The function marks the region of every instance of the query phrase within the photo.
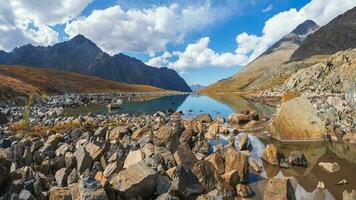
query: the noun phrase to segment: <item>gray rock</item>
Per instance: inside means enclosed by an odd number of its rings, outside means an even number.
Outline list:
[[[81,175],[86,169],[90,169],[92,166],[93,162],[92,158],[88,152],[83,148],[85,147],[79,147],[74,154],[75,158],[76,156],[77,164],[77,170]]]
[[[184,199],[194,199],[203,192],[203,188],[199,181],[199,179],[194,175],[190,169],[186,168],[183,166],[177,166],[172,174],[172,181],[173,179],[172,188],[172,192],[175,192],[179,198]]]
[[[123,170],[111,179],[110,184],[112,185],[113,189],[119,192],[120,196],[124,197],[126,199],[141,198],[146,199],[151,198],[156,188],[155,186],[157,182],[157,172],[152,169],[146,165],[143,161],[138,163],[133,165],[128,168]]]
[[[105,191],[102,187],[100,182],[93,178],[89,176],[84,178],[79,181],[79,193],[80,199],[89,200],[107,200],[108,198]]]
[[[30,191],[24,189],[24,190],[21,191],[19,195],[19,200],[36,200],[36,198],[32,195]]]
[[[56,171],[55,178],[57,182],[58,186],[62,186],[62,187],[66,186],[67,182],[67,178],[69,174],[69,170],[66,168],[61,168],[60,170]]]

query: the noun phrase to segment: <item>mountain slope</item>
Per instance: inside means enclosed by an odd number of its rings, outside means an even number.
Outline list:
[[[30,45],[26,45],[19,48],[15,48],[12,52],[8,53],[0,50],[0,63],[5,64],[29,66],[41,68],[46,68],[74,72],[85,75],[97,76],[105,79],[133,84],[138,84],[149,85],[165,89],[181,91],[191,91],[186,82],[173,70],[165,68],[158,68],[147,66],[140,60],[121,54],[111,56],[104,52],[98,47],[93,42],[81,35],[78,35],[70,40],[47,47],[37,47]]]
[[[292,54],[291,60],[301,60],[310,57],[314,55],[329,55],[334,53],[340,51],[356,47],[356,6],[354,8],[337,17],[314,33],[314,34],[307,38],[299,48]]]
[[[202,90],[203,93],[233,92],[245,90],[251,85],[253,85],[253,82],[265,72],[272,69],[289,60],[291,56],[304,40],[307,36],[316,31],[319,27],[314,21],[308,20],[298,26],[290,33],[285,36],[277,42],[261,55],[233,76],[227,79],[218,82]]]
[[[5,99],[9,100],[23,96],[25,97],[31,94],[40,94],[44,93],[51,94],[59,94],[71,92],[89,93],[102,92],[164,92],[165,90],[151,86],[141,85],[127,84],[84,75],[81,75],[74,73],[60,71],[47,69],[42,69],[29,67],[17,66],[0,65],[0,99]]]

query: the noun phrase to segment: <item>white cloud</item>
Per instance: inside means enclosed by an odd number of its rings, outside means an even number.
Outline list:
[[[151,58],[148,62],[146,62],[147,65],[155,67],[163,67],[167,66],[168,62],[169,64],[169,59],[172,55],[172,54],[166,51],[160,56],[155,57]]]
[[[195,43],[189,44],[183,52],[174,52],[173,54],[179,58],[177,60],[168,64],[168,67],[175,69],[179,71],[183,71],[187,69],[195,69],[207,67],[227,67],[236,66],[246,62],[247,58],[245,55],[230,53],[218,53],[208,47],[210,41],[210,37],[204,37],[199,40]]]
[[[237,36],[237,39],[240,38],[239,47],[236,51],[239,52],[245,52],[249,57],[249,62],[261,54],[277,41],[290,32],[298,25],[304,21],[308,19],[312,19],[320,25],[324,25],[337,16],[342,13],[356,6],[356,0],[312,0],[312,1],[299,10],[293,8],[287,11],[281,12],[272,17],[266,21],[262,32],[262,36],[258,37],[255,35],[250,35],[243,33]]]
[[[265,13],[270,12],[273,8],[274,6],[271,4],[269,4],[266,8],[262,9],[262,12]]]
[[[182,6],[175,3],[168,5],[163,5],[147,9],[132,9],[124,10],[121,6],[117,5],[103,10],[95,10],[89,16],[79,18],[71,22],[66,25],[65,31],[71,38],[78,34],[82,34],[95,42],[104,50],[112,54],[124,51],[139,52],[145,52],[164,51],[168,43],[178,43],[182,42],[186,35],[192,32],[201,30],[212,24],[218,20],[224,18],[228,14],[222,11],[223,7],[213,7],[208,0],[196,5]]]
[[[69,20],[74,18],[80,14],[80,12],[93,0],[78,0],[74,1],[70,0],[53,0],[49,1],[37,0],[2,0],[0,3],[0,48],[4,50],[9,51],[16,47],[29,43],[36,45],[47,45],[52,44],[58,41],[58,33],[50,26],[58,24],[65,23]]]

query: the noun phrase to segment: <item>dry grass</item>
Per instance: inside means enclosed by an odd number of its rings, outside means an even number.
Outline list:
[[[19,66],[0,65],[0,75],[2,75],[0,89],[3,87],[12,87],[14,91],[21,93],[37,93],[35,94],[44,93],[51,94],[55,93],[76,92],[86,93],[95,92],[163,92],[164,90],[156,87],[144,85],[137,85],[121,83],[104,79],[67,72],[53,70]]]

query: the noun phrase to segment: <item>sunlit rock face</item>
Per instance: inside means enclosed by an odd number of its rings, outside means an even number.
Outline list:
[[[282,103],[276,114],[276,117],[271,121],[270,128],[271,136],[276,139],[283,141],[294,140],[321,140],[325,138],[326,133],[326,129],[324,124],[321,120],[317,115],[310,102],[304,97],[298,97],[286,102]]]

